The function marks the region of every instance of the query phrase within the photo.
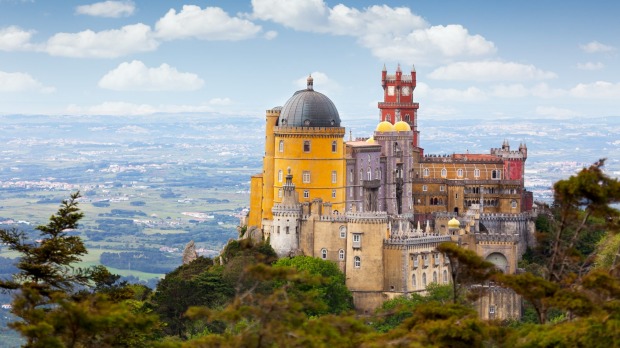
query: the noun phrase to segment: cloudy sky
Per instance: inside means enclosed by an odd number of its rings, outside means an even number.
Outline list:
[[[415,97],[421,103],[420,117],[441,119],[521,117],[527,118],[620,116],[620,1],[534,1],[459,0],[445,1],[418,0],[352,1],[311,0],[105,1],[0,0],[0,114],[137,115],[159,113],[217,112],[224,114],[263,117],[265,110],[284,103],[294,91],[304,87],[307,74],[313,74],[315,88],[332,98],[344,119],[378,117],[376,102],[381,98],[380,75],[384,63],[391,73],[399,63],[406,73],[414,63],[419,76]]]

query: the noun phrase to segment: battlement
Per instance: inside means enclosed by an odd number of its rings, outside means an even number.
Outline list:
[[[384,240],[384,245],[388,246],[399,245],[405,245],[407,246],[412,245],[435,244],[451,241],[451,237],[448,235],[441,235],[434,233],[430,233],[428,234],[424,234],[405,237],[391,237]]]
[[[298,127],[278,126],[274,126],[274,131],[275,135],[284,136],[307,136],[309,132],[314,133],[321,135],[329,135],[334,136],[343,137],[345,133],[345,127]]]
[[[387,223],[387,212],[381,211],[374,212],[347,212],[346,217],[348,222],[363,223]]]
[[[505,213],[483,213],[479,216],[481,221],[514,221],[521,222],[529,220],[532,216],[528,213],[511,214]]]
[[[518,243],[520,238],[519,239],[519,234],[489,233],[475,233],[475,235],[477,242],[493,242],[514,243]]]

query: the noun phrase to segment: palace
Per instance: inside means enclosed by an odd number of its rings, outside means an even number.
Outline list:
[[[453,241],[474,251],[508,274],[516,272],[517,262],[532,239],[533,225],[531,221],[532,194],[524,189],[524,173],[527,149],[524,143],[512,151],[507,141],[485,154],[455,153],[451,155],[429,155],[421,148],[417,120],[419,104],[413,98],[416,82],[416,71],[413,67],[410,75],[403,75],[399,65],[395,74],[388,74],[384,66],[382,73],[383,101],[378,103],[381,117],[371,137],[345,141],[345,132],[336,107],[328,97],[314,90],[312,76],[308,77],[306,89],[298,91],[282,106],[267,110],[263,172],[251,178],[250,212],[246,222],[250,238],[267,238],[279,256],[308,255],[336,262],[345,274],[348,288],[352,291],[356,308],[361,312],[370,312],[387,299],[415,292],[424,292],[429,283],[449,283],[451,279],[450,261],[434,249],[440,242]],[[502,319],[520,317],[520,298],[506,289],[485,285],[488,294],[477,302],[481,317]]]

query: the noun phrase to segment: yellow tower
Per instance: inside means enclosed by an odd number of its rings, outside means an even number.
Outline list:
[[[272,195],[274,203],[280,203],[282,199],[283,185],[289,168],[301,202],[310,202],[316,199],[332,203],[332,210],[344,211],[345,203],[345,180],[344,139],[345,129],[340,124],[340,118],[336,107],[329,98],[313,89],[313,79],[309,76],[307,88],[296,92],[285,104],[282,108],[278,124],[274,129],[275,151],[273,169],[273,188]]]

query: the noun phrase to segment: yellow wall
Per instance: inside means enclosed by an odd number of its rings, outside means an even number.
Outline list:
[[[266,219],[271,220],[272,218],[273,196],[273,181],[274,149],[275,147],[273,130],[280,115],[280,109],[275,109],[273,110],[267,110],[266,115],[265,142],[265,154],[263,160],[263,177],[262,200],[262,220]]]
[[[250,207],[249,218],[247,223],[248,227],[252,226],[261,227],[262,203],[262,194],[263,178],[262,174],[258,174],[251,177],[250,191]]]
[[[315,199],[320,198],[324,202],[331,202],[333,209],[343,213],[345,208],[345,173],[344,144],[343,140],[344,134],[344,128],[336,127],[317,128],[299,127],[276,127],[274,138],[275,149],[273,171],[273,189],[272,194],[274,203],[282,202],[279,192],[284,184],[289,167],[293,176],[293,182],[299,195],[300,202],[310,202]],[[304,184],[303,179],[304,170],[310,173],[310,182]],[[304,141],[310,141],[310,152],[304,152]],[[332,171],[336,171],[336,183],[332,182]],[[336,144],[336,151],[332,153],[332,144],[335,140]],[[279,141],[283,141],[283,151],[280,151]],[[309,197],[304,197],[304,190],[309,190]],[[282,170],[282,181],[279,180],[278,172]],[[335,198],[332,197],[332,190],[336,190]]]

